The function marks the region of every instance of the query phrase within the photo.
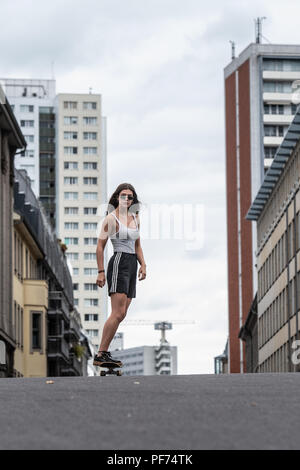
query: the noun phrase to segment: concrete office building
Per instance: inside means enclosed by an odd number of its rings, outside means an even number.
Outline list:
[[[123,365],[122,371],[122,375],[129,375],[133,376],[138,375],[177,375],[177,346],[172,346],[165,340],[160,342],[160,346],[143,346],[123,349],[124,334],[120,332],[116,334],[110,346],[110,350],[113,351],[113,357],[122,361]]]
[[[245,347],[242,339],[238,337],[240,329],[245,321],[257,290],[255,250],[257,245],[256,232],[245,216],[261,185],[265,174],[272,162],[277,149],[282,142],[287,129],[293,118],[296,111],[295,92],[300,75],[300,46],[252,43],[227,65],[224,70],[226,163],[227,227],[228,285],[228,372],[245,372]]]
[[[16,346],[16,341],[12,318],[13,289],[12,237],[13,225],[13,195],[14,173],[14,160],[16,153],[26,148],[26,142],[9,103],[0,84],[0,190],[0,293],[0,377],[13,377],[14,353]]]
[[[67,246],[66,254],[72,266],[72,274],[75,304],[80,312],[83,326],[90,336],[95,348],[98,348],[103,327],[107,314],[107,293],[95,284],[98,273],[96,254],[96,248],[98,236],[98,225],[101,214],[98,209],[101,203],[107,203],[106,184],[106,153],[105,140],[106,134],[105,121],[101,113],[101,95],[93,94],[58,94],[55,102],[56,126],[56,227],[58,236]]]
[[[247,213],[246,218],[257,223],[257,235],[256,258],[258,275],[257,308],[258,364],[258,372],[300,372],[299,344],[293,342],[299,340],[300,272],[300,110],[298,106],[296,114],[276,153],[273,161],[256,196]]]
[[[123,365],[122,371],[122,375],[177,375],[177,346],[171,346],[158,347],[152,346],[142,346],[140,347],[136,347],[113,351],[113,357],[122,361]],[[166,350],[166,347],[168,350],[168,360],[165,359],[163,354]]]

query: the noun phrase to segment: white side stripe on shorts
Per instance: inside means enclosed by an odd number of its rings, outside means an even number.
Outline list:
[[[123,252],[117,252],[117,253],[114,260],[112,277],[112,281],[111,292],[115,292],[116,291],[117,283],[118,269],[119,263],[122,253]]]

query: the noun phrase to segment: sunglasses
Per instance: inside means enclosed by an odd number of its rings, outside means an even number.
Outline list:
[[[127,196],[128,200],[132,200],[135,198],[133,196],[125,194],[126,195],[120,195],[121,200],[122,199],[126,199]]]

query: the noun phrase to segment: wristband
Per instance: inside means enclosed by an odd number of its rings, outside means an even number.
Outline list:
[[[103,270],[98,270],[98,273],[105,272],[104,268]]]

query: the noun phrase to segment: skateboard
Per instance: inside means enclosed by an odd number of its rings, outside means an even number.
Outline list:
[[[121,376],[122,375],[122,371],[120,370],[113,370],[121,367],[117,365],[112,365],[108,366],[108,365],[106,366],[100,366],[109,370],[101,370],[100,372],[100,376],[113,375]]]

